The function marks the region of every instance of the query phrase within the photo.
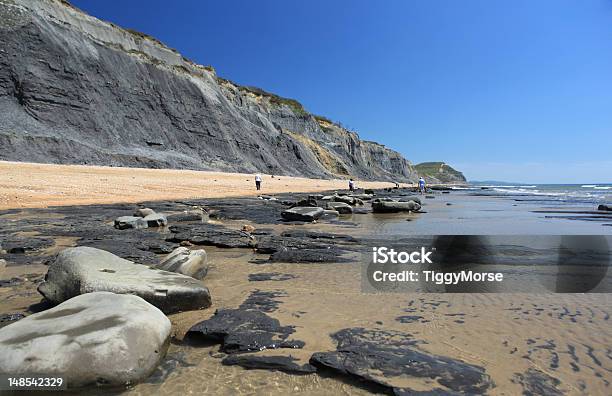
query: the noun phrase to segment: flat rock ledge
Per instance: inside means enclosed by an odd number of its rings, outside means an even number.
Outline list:
[[[341,374],[352,376],[387,388],[396,394],[420,394],[411,389],[404,388],[395,384],[401,383],[401,378],[412,377],[431,381],[433,388],[421,394],[485,394],[493,384],[483,368],[450,358],[429,354],[417,348],[418,342],[408,334],[396,332],[358,328],[347,328],[331,335],[337,343],[337,350],[330,352],[319,352],[312,355],[309,363],[319,368],[326,368]]]
[[[12,375],[38,373],[43,373],[63,376],[71,389],[89,386],[126,386],[147,378],[156,368],[165,355],[169,344],[171,324],[168,318],[158,309],[137,296],[116,294],[108,292],[96,292],[75,297],[51,309],[27,317],[0,329],[0,372]]]
[[[103,250],[89,247],[77,247],[63,250],[49,267],[45,280],[38,288],[39,292],[48,300],[56,304],[60,303],[78,295],[95,292],[106,291],[121,294],[130,294],[137,295],[160,309],[165,313],[170,313],[207,308],[211,305],[211,298],[208,289],[199,281],[188,276],[171,272],[155,269],[123,259]]]
[[[188,336],[198,336],[211,341],[221,342],[221,349],[227,354],[262,351],[266,349],[289,348],[301,348],[305,345],[303,341],[287,339],[296,330],[291,326],[281,326],[278,320],[269,316],[263,312],[252,309],[238,308],[240,309],[227,309],[217,310],[212,317],[193,326],[188,332]]]
[[[372,209],[374,213],[387,213],[410,212],[416,212],[421,209],[421,205],[413,200],[406,201],[408,202],[390,201],[377,199],[372,202]]]
[[[281,214],[282,218],[288,221],[298,221],[311,222],[316,220],[320,218],[324,213],[324,209],[319,207],[298,206],[282,211]]]

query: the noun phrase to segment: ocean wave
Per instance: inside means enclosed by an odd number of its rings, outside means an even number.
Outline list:
[[[513,189],[503,188],[493,188],[493,191],[504,193],[510,195],[516,194],[521,195],[527,195],[550,196],[561,196],[568,194],[565,192],[545,192],[538,190],[528,190],[524,188]]]
[[[476,187],[493,188],[537,188],[537,186],[535,185],[481,185],[483,186],[478,186]]]

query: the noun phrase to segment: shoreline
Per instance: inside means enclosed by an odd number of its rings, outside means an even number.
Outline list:
[[[263,174],[262,191],[257,191],[254,187],[254,174],[171,169],[132,168],[82,165],[67,165],[20,162],[0,161],[0,210],[60,206],[127,203],[181,199],[224,198],[232,198],[284,193],[311,193],[335,190],[347,190],[347,179],[316,179],[288,176],[274,176]],[[377,189],[393,187],[395,183],[387,181],[357,181],[357,187]],[[400,187],[414,187],[414,184],[400,183]]]
[[[521,227],[545,222],[556,229],[566,222],[550,221],[530,212],[531,205],[512,206],[512,201],[438,193],[434,199],[424,199],[425,213],[375,214],[355,206],[354,213],[310,223],[284,222],[279,217],[284,200],[296,201],[306,198],[301,194],[284,194],[274,201],[249,198],[218,198],[189,202],[158,201],[141,203],[168,216],[168,226],[160,229],[113,229],[113,219],[132,214],[139,204],[100,205],[16,210],[0,213],[0,231],[7,235],[3,282],[0,327],[49,309],[38,289],[57,253],[68,247],[81,246],[103,250],[134,263],[155,266],[178,246],[207,251],[207,272],[202,281],[212,295],[211,307],[168,314],[172,338],[167,354],[152,375],[124,390],[121,394],[175,394],[177,390],[198,391],[203,377],[209,390],[218,395],[244,390],[251,393],[286,394],[296,390],[318,394],[342,393],[367,395],[371,386],[382,385],[384,393],[403,389],[432,391],[440,387],[435,378],[448,378],[447,384],[452,391],[462,390],[460,378],[476,373],[475,381],[492,394],[519,394],[540,383],[551,384],[549,389],[562,392],[580,385],[594,395],[606,392],[605,375],[594,361],[606,362],[604,351],[610,340],[610,294],[443,293],[438,292],[366,293],[362,289],[360,252],[363,246],[384,243],[407,243],[426,230],[451,230],[451,222],[467,232],[473,226],[508,224],[508,211]],[[280,325],[279,329],[292,329],[288,339],[299,348],[271,348],[253,353],[236,354],[217,341],[213,342],[193,329],[199,323],[221,322],[216,310],[227,312],[236,321],[253,312]],[[383,367],[389,375],[372,374],[366,383],[353,376],[341,374],[342,366],[329,373],[305,371],[315,355],[343,356],[337,349],[339,335],[357,337],[359,352],[368,355],[367,364],[378,364],[389,349],[400,359],[410,352],[433,362],[434,380],[424,383],[418,375],[395,375],[395,367],[403,367],[401,359]],[[208,220],[177,216],[195,206],[210,208]],[[376,191],[382,197],[393,195],[402,197],[405,191]],[[407,346],[396,342],[397,338],[415,343]],[[249,340],[240,334],[233,333],[241,343]],[[244,234],[245,225],[252,226],[250,236]],[[435,364],[440,358],[451,364]],[[537,370],[532,366],[554,368]]]

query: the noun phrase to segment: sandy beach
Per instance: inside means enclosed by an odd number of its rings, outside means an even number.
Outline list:
[[[256,191],[254,185],[254,174],[249,174],[162,169],[127,168],[96,166],[41,164],[32,163],[0,161],[0,209],[25,208],[111,203],[121,203],[160,200],[248,196],[292,192],[316,192],[347,188],[347,180],[329,180],[282,176],[263,175],[262,191]],[[357,186],[364,188],[383,188],[393,186],[391,182],[379,182],[357,181]]]

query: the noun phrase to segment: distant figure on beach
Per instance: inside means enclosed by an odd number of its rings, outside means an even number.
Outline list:
[[[353,178],[349,179],[348,185],[349,187],[349,191],[353,192],[355,189],[355,185],[353,179],[351,179]]]
[[[261,186],[262,178],[260,174],[257,174],[255,177],[255,181],[256,189],[259,190],[261,189]]]
[[[423,177],[420,177],[419,182],[419,190],[421,194],[424,194],[426,189],[426,186],[425,181]]]

